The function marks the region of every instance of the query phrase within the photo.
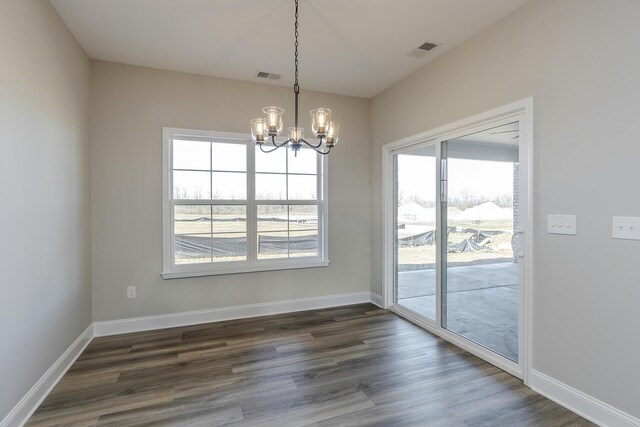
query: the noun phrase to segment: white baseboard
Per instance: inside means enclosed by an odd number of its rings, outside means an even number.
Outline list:
[[[75,361],[80,355],[91,341],[93,337],[93,326],[91,323],[84,331],[42,376],[27,393],[0,423],[0,427],[11,427],[24,425]]]
[[[372,302],[372,296],[370,292],[359,292],[336,295],[289,300],[194,311],[177,313],[99,322],[94,322],[94,337],[105,336],[191,325],[246,318],[285,313]]]
[[[533,390],[544,396],[565,407],[575,413],[601,426],[616,427],[635,427],[640,426],[640,419],[634,417],[597,399],[540,372],[533,370],[531,374],[530,385]]]
[[[381,308],[383,308],[383,299],[381,295],[371,292],[370,295],[370,302],[375,305]]]

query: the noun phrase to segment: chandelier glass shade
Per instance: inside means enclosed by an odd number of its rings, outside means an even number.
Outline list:
[[[298,101],[300,88],[298,78],[298,0],[295,0],[295,41],[294,64],[295,68],[294,99],[294,126],[287,129],[288,140],[277,143],[275,138],[280,136],[283,130],[283,120],[284,110],[274,106],[266,107],[262,109],[264,116],[251,121],[251,133],[252,139],[260,148],[264,152],[270,152],[282,147],[288,146],[295,152],[306,146],[323,155],[327,155],[338,142],[339,124],[331,121],[331,110],[327,108],[318,108],[311,111],[311,132],[319,140],[315,143],[307,142],[304,138],[304,128],[299,127]]]

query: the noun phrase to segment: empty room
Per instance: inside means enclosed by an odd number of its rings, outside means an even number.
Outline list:
[[[0,211],[5,234],[0,254],[5,275],[0,288],[0,427],[53,426],[640,426],[640,191],[640,128],[640,1],[625,0],[0,0]]]

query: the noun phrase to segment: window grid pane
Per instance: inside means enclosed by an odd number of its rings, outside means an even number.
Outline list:
[[[173,199],[211,199],[211,173],[208,171],[181,171],[177,170],[173,172]]]
[[[258,232],[257,241],[257,259],[288,258],[288,207],[285,203],[281,205],[257,205],[257,228]]]
[[[189,264],[210,263],[212,262],[211,251],[211,234],[205,235],[176,235],[174,240],[175,250],[175,264]]]
[[[319,208],[318,204],[308,205],[293,205],[284,203],[277,205],[257,205],[258,234],[257,241],[257,259],[283,258],[319,256],[319,241],[318,237],[319,217]]]
[[[290,150],[288,150],[288,173],[298,173],[316,175],[317,173],[317,156],[320,156],[313,149],[302,149],[297,152],[297,154]]]
[[[265,153],[256,146],[255,149],[255,171],[258,173],[287,173],[287,155],[285,150],[277,150],[271,153]]]
[[[212,172],[212,199],[235,200],[247,200],[247,190],[246,173],[242,172]]]
[[[243,261],[247,259],[247,242],[246,233],[226,233],[220,234],[214,233],[211,238],[212,244],[212,250],[213,262]]]
[[[247,259],[246,210],[246,206],[238,205],[175,205],[174,210],[174,264],[186,264],[209,263],[236,261],[243,261]]]
[[[319,218],[318,214],[319,210],[317,205],[289,205],[289,257],[300,257],[317,256],[319,248],[318,242],[318,228]]]
[[[247,210],[245,205],[212,205],[212,233],[218,234],[225,233],[246,233],[246,212]]]
[[[178,205],[174,207],[174,231],[176,235],[185,234],[211,234],[211,205]]]
[[[288,175],[287,190],[288,200],[316,200],[317,196],[317,175]]]
[[[246,172],[246,152],[247,148],[246,145],[229,143],[214,142],[212,145],[211,160],[211,169],[215,171]]]
[[[280,258],[288,258],[288,232],[258,232],[258,260]]]
[[[287,174],[271,174],[255,173],[255,186],[256,200],[287,200]]]
[[[207,141],[193,140],[173,140],[173,170],[202,170],[207,171],[211,169],[211,159],[210,157],[211,143]]]

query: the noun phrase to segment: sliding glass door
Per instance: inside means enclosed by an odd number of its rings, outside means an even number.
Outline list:
[[[500,120],[467,133],[449,134],[420,144],[391,151],[393,182],[393,308],[425,324],[441,335],[492,360],[503,361],[505,366],[512,366],[511,372],[519,372],[521,337],[521,279],[524,275],[521,261],[523,257],[521,218],[520,121]]]
[[[427,318],[436,321],[436,210],[438,206],[436,190],[436,148],[434,144],[413,149],[394,155],[394,198],[395,234],[394,238],[395,264],[394,271],[395,281],[394,302]]]
[[[442,176],[446,191],[442,198],[443,239],[447,244],[442,246],[442,327],[513,361],[518,362],[519,300],[519,277],[518,258],[513,249],[513,244],[518,237],[518,178],[519,174],[518,123],[516,122],[442,142],[443,171]]]

